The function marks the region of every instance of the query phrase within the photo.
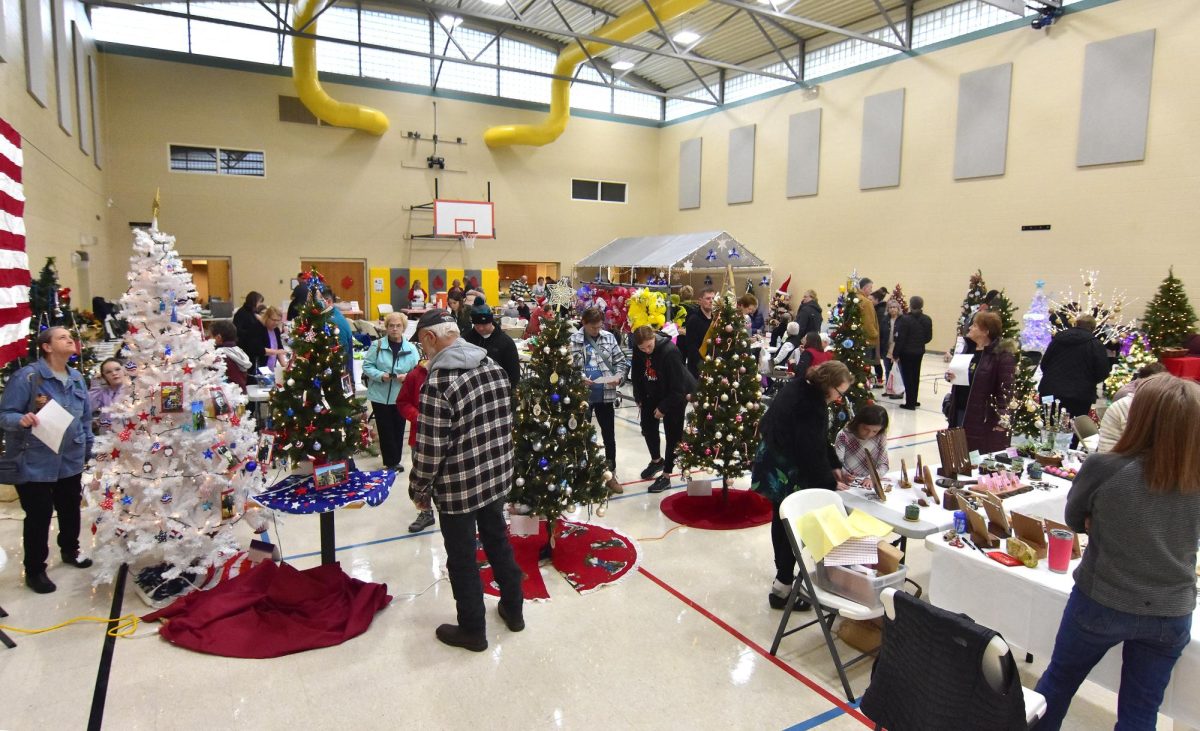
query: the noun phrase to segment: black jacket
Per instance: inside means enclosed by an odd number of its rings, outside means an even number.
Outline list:
[[[497,326],[489,337],[485,337],[479,334],[473,327],[466,331],[464,338],[468,343],[485,349],[489,357],[504,369],[508,375],[511,385],[515,387],[520,382],[520,360],[514,340]]]
[[[1089,331],[1074,326],[1055,334],[1040,362],[1043,376],[1038,388],[1042,396],[1052,395],[1060,399],[1093,401],[1095,397],[1096,386],[1108,376],[1111,366],[1104,347]]]
[[[261,324],[253,311],[244,306],[236,311],[232,317],[232,321],[235,327],[239,342],[243,340],[248,332],[256,326]]]
[[[913,310],[907,314],[903,315],[896,321],[892,335],[894,342],[892,349],[894,356],[899,357],[905,355],[924,355],[925,347],[932,339],[932,320],[920,310]]]
[[[269,333],[265,325],[256,317],[252,317],[252,322],[248,322],[245,331],[239,330],[237,343],[251,360],[252,366],[252,372],[261,367],[266,366],[268,357],[265,351],[269,346]],[[280,329],[275,330],[277,347],[283,348],[284,341]]]
[[[701,358],[699,349],[712,322],[712,318],[704,315],[703,311],[698,306],[690,309],[684,325],[686,332],[679,347],[682,351],[682,356],[688,370],[694,377],[698,375]]]
[[[802,338],[810,332],[819,332],[822,324],[822,312],[818,303],[814,301],[810,301],[800,305],[797,312],[796,320],[799,325],[799,334]]]
[[[635,401],[643,408],[656,408],[665,413],[670,410],[684,411],[688,396],[696,383],[685,367],[680,350],[667,337],[657,336],[653,352],[648,356],[638,348],[634,348],[631,375]]]
[[[828,438],[828,406],[821,388],[798,376],[793,379],[776,395],[761,422],[760,432],[767,447],[777,455],[785,457],[795,465],[798,489],[813,488],[835,490],[837,482],[832,470],[842,467]]]

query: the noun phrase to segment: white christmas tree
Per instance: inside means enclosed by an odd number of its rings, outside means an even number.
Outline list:
[[[1027,311],[1022,318],[1024,322],[1020,337],[1022,351],[1028,352],[1033,351],[1044,352],[1050,343],[1053,333],[1049,318],[1049,301],[1044,291],[1044,280],[1038,279],[1036,283],[1035,293]]]
[[[245,517],[247,497],[262,490],[263,473],[255,461],[258,446],[251,418],[242,416],[247,398],[225,379],[225,360],[201,334],[195,286],[174,248],[174,238],[152,228],[149,232],[135,228],[128,290],[121,300],[122,316],[130,325],[124,341],[129,360],[137,366],[137,375],[118,401],[104,410],[112,426],[96,439],[90,474],[85,475],[86,501],[85,520],[95,526],[96,583],[111,582],[122,564],[138,567],[166,562],[163,579],[222,564],[238,551],[234,525]]]

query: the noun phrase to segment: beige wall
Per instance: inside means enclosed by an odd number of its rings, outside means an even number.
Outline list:
[[[235,302],[251,289],[262,291],[272,303],[285,298],[301,257],[366,258],[370,266],[437,266],[453,268],[494,268],[498,259],[574,262],[575,258],[619,236],[657,232],[661,206],[658,191],[660,129],[576,118],[560,140],[549,147],[490,151],[482,142],[482,133],[489,125],[534,121],[542,114],[448,99],[438,100],[438,133],[447,138],[462,136],[468,145],[438,145],[448,168],[468,171],[441,173],[440,195],[447,198],[484,199],[491,180],[498,239],[479,242],[465,260],[458,242],[405,242],[410,216],[406,206],[432,201],[434,173],[401,165],[423,165],[433,145],[404,138],[405,130],[418,130],[427,138],[433,133],[432,97],[326,83],[334,98],[376,106],[389,116],[392,128],[382,138],[342,129],[278,122],[277,95],[294,93],[290,78],[106,54],[105,78],[110,101],[110,193],[125,218],[115,217],[109,229],[114,239],[127,236],[126,220],[144,220],[156,186],[162,190],[161,229],[175,235],[181,253],[232,255]],[[168,172],[168,145],[175,143],[265,150],[267,178],[251,179]],[[629,182],[628,205],[571,202],[569,189],[572,176]],[[413,217],[418,232],[432,229],[431,216]]]
[[[946,347],[970,273],[980,266],[990,287],[1006,288],[1024,312],[1040,277],[1050,293],[1078,286],[1081,267],[1100,269],[1101,290],[1128,289],[1138,315],[1171,264],[1190,286],[1193,301],[1200,297],[1200,214],[1200,87],[1194,73],[1200,66],[1200,17],[1194,0],[1124,0],[1065,17],[1046,34],[1026,27],[822,83],[819,100],[807,101],[794,92],[664,128],[660,147],[664,231],[728,230],[774,266],[776,284],[793,273],[792,293],[813,287],[827,306],[851,269],[890,286],[900,281],[908,295],[923,294],[935,325],[935,347]],[[1157,29],[1146,161],[1081,169],[1075,163],[1085,44],[1151,28]],[[959,73],[1012,61],[1013,83],[1006,176],[957,182],[952,177]],[[863,98],[874,93],[906,88],[901,186],[865,192],[858,189]],[[817,107],[823,109],[819,195],[789,200],[785,196],[788,115]],[[758,124],[754,203],[730,206],[725,203],[728,130],[750,123]],[[702,209],[677,211],[679,142],[703,136]],[[1021,224],[1052,224],[1050,232],[1020,232]]]
[[[81,151],[78,139],[73,68],[69,69],[71,114],[76,115],[73,135],[69,135],[59,126],[52,43],[47,34],[46,59],[49,80],[48,107],[42,107],[27,91],[25,57],[22,33],[21,4],[19,0],[0,0],[7,54],[0,66],[0,115],[22,135],[24,160],[23,179],[27,203],[24,217],[27,233],[27,249],[32,273],[35,278],[49,256],[56,257],[61,284],[73,290],[73,305],[81,309],[91,309],[88,288],[80,279],[71,262],[71,253],[82,249],[90,254],[91,263],[88,274],[91,293],[100,293],[105,287],[97,287],[96,282],[110,282],[113,276],[121,276],[111,265],[111,256],[106,241],[105,219],[107,215],[105,187],[102,172],[94,166],[93,158]],[[91,243],[94,236],[97,244],[81,248],[81,239]],[[75,12],[75,3],[67,2],[71,13]]]

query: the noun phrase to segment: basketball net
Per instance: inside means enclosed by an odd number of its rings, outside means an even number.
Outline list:
[[[459,233],[460,238],[465,249],[474,249],[477,237],[477,233],[475,232],[464,231]]]

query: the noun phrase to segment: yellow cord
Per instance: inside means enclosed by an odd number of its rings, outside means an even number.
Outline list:
[[[107,623],[113,620],[105,617],[98,617],[82,616],[71,619],[50,627],[38,629],[24,629],[0,624],[0,630],[29,635],[41,634],[56,630],[78,622],[96,622]],[[141,620],[134,613],[117,618],[118,624],[105,633],[109,636],[123,638],[129,638],[133,636]]]
[[[636,538],[640,542],[648,542],[661,540],[676,530],[685,526],[681,525],[677,525],[670,529],[660,536],[656,537]]]

